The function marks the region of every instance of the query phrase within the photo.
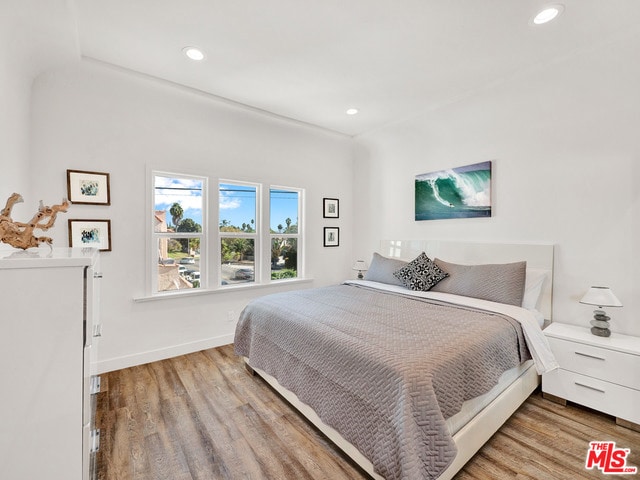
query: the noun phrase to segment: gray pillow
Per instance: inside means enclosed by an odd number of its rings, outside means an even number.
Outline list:
[[[448,275],[442,270],[423,252],[418,257],[399,270],[394,272],[394,276],[401,280],[404,285],[408,288],[415,291],[427,291]]]
[[[394,272],[405,266],[408,262],[398,259],[388,258],[374,252],[368,271],[364,274],[364,280],[368,280],[393,285],[404,286],[400,280],[393,275]]]
[[[450,275],[431,289],[434,291],[455,294],[507,304],[521,306],[523,297],[526,277],[526,261],[504,264],[460,265],[446,262],[436,258],[435,263],[442,269]]]

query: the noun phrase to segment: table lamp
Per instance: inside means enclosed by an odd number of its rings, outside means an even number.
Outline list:
[[[364,279],[363,274],[362,272],[367,270],[367,268],[366,263],[362,260],[357,260],[354,264],[353,266],[353,270],[357,270],[358,274],[357,278],[360,279]]]
[[[605,307],[623,307],[620,301],[608,287],[604,287],[592,286],[582,298],[580,303],[598,306],[599,308],[594,311],[594,319],[590,322],[592,326],[591,333],[597,336],[608,337],[612,334],[609,328],[609,322],[610,318],[602,308]]]

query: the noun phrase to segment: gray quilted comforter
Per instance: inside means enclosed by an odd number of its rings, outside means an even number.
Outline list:
[[[445,425],[445,420],[459,411],[464,401],[484,393],[494,386],[502,373],[530,358],[519,323],[506,316],[440,302],[390,293],[354,285],[337,285],[329,287],[296,291],[266,296],[251,302],[242,313],[236,330],[235,347],[236,354],[248,357],[252,365],[274,376],[283,386],[297,394],[300,400],[312,407],[323,421],[338,431],[373,463],[375,471],[387,479],[433,479],[445,470],[456,454],[456,447]]]

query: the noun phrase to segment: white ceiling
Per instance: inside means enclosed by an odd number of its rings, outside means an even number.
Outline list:
[[[464,97],[553,64],[639,27],[640,0],[562,0],[566,10],[554,22],[541,26],[531,26],[531,17],[548,2],[534,0],[106,0],[75,0],[81,55],[173,82],[272,113],[349,135],[356,135]],[[188,60],[181,52],[184,46],[198,46],[207,56],[201,63]],[[359,115],[347,116],[344,111],[351,106],[360,109]]]

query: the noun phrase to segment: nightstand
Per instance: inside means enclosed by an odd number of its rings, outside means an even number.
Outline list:
[[[609,337],[599,337],[592,334],[588,328],[554,322],[543,331],[561,368],[545,374],[542,378],[543,397],[563,404],[568,400],[614,416],[618,424],[640,431],[640,337],[631,336],[614,333]]]

